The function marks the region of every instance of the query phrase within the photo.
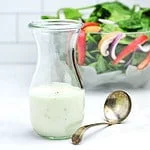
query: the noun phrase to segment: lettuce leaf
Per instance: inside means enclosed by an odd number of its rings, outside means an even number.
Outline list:
[[[72,8],[64,8],[63,11],[66,19],[72,19],[77,20],[81,18],[82,16],[82,15],[79,11],[78,9]]]

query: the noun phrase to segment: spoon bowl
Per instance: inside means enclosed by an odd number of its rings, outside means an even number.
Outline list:
[[[131,99],[129,95],[125,92],[120,90],[121,91],[117,90],[119,91],[115,91],[110,94],[107,98],[104,105],[104,114],[106,122],[110,123],[111,124],[121,123],[124,119],[126,119],[129,114],[131,110]]]
[[[132,105],[130,96],[124,91],[120,90],[118,90],[113,92],[107,97],[107,98],[104,104],[104,110],[105,122],[99,123],[95,123],[83,126],[78,129],[77,130],[72,136],[72,143],[76,145],[79,144],[82,139],[83,135],[88,128],[100,125],[111,125],[120,123],[127,118],[131,110],[131,107]]]

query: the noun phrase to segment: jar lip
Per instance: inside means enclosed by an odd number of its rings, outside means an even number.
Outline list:
[[[73,30],[80,29],[82,25],[82,22],[78,20],[64,19],[45,19],[47,20],[42,20],[32,21],[30,24],[29,22],[29,26],[28,24],[29,28],[34,28],[43,29],[55,31],[57,30],[59,31],[64,30],[62,31],[66,30],[64,31],[69,30]]]

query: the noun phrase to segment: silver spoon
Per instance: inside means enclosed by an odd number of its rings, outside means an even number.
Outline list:
[[[131,110],[131,99],[129,95],[124,91],[120,90],[118,90],[113,92],[107,97],[107,98],[104,105],[104,111],[105,121],[107,122],[97,123],[91,124],[83,126],[78,129],[77,130],[72,136],[72,143],[76,145],[79,144],[82,139],[83,135],[88,128],[93,127],[99,125],[111,125],[120,123],[125,119],[126,119],[129,114]]]

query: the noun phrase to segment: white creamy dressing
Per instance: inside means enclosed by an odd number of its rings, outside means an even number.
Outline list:
[[[79,128],[81,124],[83,119],[84,103],[84,90],[77,87],[72,86],[66,83],[61,83],[55,82],[49,85],[43,85],[36,87],[31,88],[30,93],[30,112],[32,125],[35,131],[39,134],[46,137],[60,139],[64,137],[69,138],[77,128]]]

